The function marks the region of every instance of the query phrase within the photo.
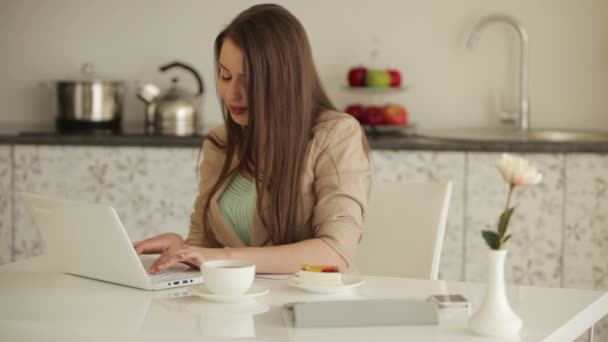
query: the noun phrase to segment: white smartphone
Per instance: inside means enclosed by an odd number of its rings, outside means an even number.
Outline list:
[[[432,295],[428,298],[434,302],[440,307],[444,308],[449,307],[461,307],[466,308],[470,307],[470,302],[463,296],[459,294],[446,294],[444,295]]]

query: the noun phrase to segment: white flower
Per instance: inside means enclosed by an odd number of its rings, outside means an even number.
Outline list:
[[[495,164],[509,187],[505,209],[500,216],[496,231],[490,230],[482,230],[482,236],[491,249],[498,250],[502,249],[507,241],[511,238],[512,234],[507,234],[507,230],[510,220],[515,208],[510,206],[511,197],[515,188],[520,185],[533,185],[539,183],[543,176],[538,172],[536,168],[530,165],[527,160],[507,154],[502,154],[501,159]]]
[[[535,167],[531,166],[527,160],[522,158],[517,157],[504,153],[496,165],[498,169],[507,183],[518,186],[521,185],[532,185],[537,184],[542,180],[542,176]]]

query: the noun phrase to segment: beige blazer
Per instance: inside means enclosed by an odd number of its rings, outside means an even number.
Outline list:
[[[296,233],[297,241],[315,238],[321,239],[338,252],[346,261],[350,268],[353,264],[359,242],[362,236],[364,217],[367,206],[372,172],[371,158],[364,149],[362,142],[363,132],[358,122],[350,115],[333,111],[328,111],[321,114],[313,130],[313,138],[309,144],[304,165],[302,199],[304,209],[297,226],[303,227]],[[226,156],[224,151],[206,140],[203,144],[203,159],[200,169],[199,193],[194,205],[187,244],[205,247],[238,247],[245,246],[233,230],[224,221],[218,205],[218,201],[228,182],[227,180],[211,199],[209,213],[209,223],[219,246],[204,235],[202,212],[206,197],[218,177]],[[251,246],[272,245],[265,228],[256,210],[253,219],[251,229]],[[225,127],[219,127],[213,131],[219,139],[227,140]],[[233,160],[232,169],[237,166],[239,160]]]

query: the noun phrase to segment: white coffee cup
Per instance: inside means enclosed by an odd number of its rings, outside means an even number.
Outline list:
[[[208,290],[215,294],[222,295],[237,295],[244,294],[252,286],[255,276],[255,264],[247,261],[237,260],[214,260],[205,262],[201,266],[201,271],[204,281],[204,283]]]

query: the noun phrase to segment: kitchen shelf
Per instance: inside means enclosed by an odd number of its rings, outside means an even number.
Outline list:
[[[392,135],[403,136],[412,136],[416,134],[416,123],[409,123],[406,125],[385,125],[387,124],[373,126],[362,124],[362,126],[365,132],[372,137],[377,136],[388,136]]]
[[[384,88],[380,87],[352,87],[347,85],[343,85],[342,89],[352,92],[363,94],[388,94],[401,93],[406,91],[410,89],[410,86],[392,87],[388,87]]]

